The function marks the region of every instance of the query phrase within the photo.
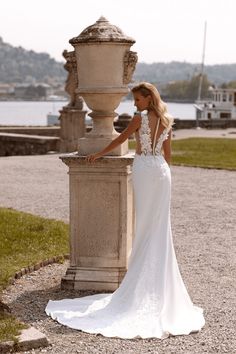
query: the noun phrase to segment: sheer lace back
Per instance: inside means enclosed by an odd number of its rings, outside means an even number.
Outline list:
[[[155,143],[155,137],[158,130],[159,125],[159,121],[157,124],[156,131],[154,134],[154,140],[152,143],[151,134],[151,129],[149,123],[148,115],[142,113],[141,116],[141,126],[139,131],[139,135],[141,148],[141,155],[161,155],[161,151],[163,143],[168,137],[168,128],[164,128],[163,132],[160,134]]]

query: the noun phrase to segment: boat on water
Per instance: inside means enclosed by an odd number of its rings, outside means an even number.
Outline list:
[[[203,48],[202,59],[200,77],[198,91],[198,97],[195,102],[194,106],[196,110],[196,127],[199,128],[199,120],[215,120],[215,122],[222,120],[227,120],[236,119],[236,89],[230,88],[229,89],[223,88],[217,88],[209,87],[210,98],[206,100],[202,100],[201,97],[202,85],[203,81],[204,63],[205,56],[206,38],[207,22],[205,22]]]
[[[211,99],[205,100],[197,100],[194,106],[196,110],[196,119],[210,120],[217,119],[236,119],[236,89],[212,88],[210,88],[211,95]]]

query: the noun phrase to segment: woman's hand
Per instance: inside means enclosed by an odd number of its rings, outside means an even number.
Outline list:
[[[100,153],[96,153],[94,154],[93,154],[86,156],[85,160],[88,162],[94,162],[94,161],[102,156]]]
[[[131,121],[126,129],[116,138],[102,150],[97,153],[89,155],[86,157],[86,161],[89,162],[93,162],[97,159],[107,154],[111,151],[113,150],[129,138],[129,136],[133,134],[136,130],[140,128],[141,122],[141,116],[137,115],[135,115]]]

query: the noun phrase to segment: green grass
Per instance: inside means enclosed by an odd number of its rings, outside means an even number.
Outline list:
[[[0,289],[7,285],[9,278],[14,276],[15,272],[23,268],[34,264],[42,260],[55,256],[68,253],[68,225],[60,221],[46,219],[26,213],[21,212],[10,209],[0,208],[0,238],[1,242],[0,257]]]
[[[17,342],[17,337],[20,333],[21,330],[28,327],[28,326],[20,322],[12,316],[4,313],[0,313],[0,342],[11,341]]]
[[[192,166],[208,168],[214,168],[223,169],[236,170],[236,139],[218,138],[187,138],[189,139],[174,140],[172,143],[172,164],[179,165]]]
[[[7,286],[10,278],[18,271],[22,268],[33,265],[43,260],[56,256],[68,253],[68,225],[60,221],[46,219],[26,213],[16,211],[12,209],[0,208],[0,241],[1,245],[0,252],[0,290]],[[16,332],[23,326],[18,321],[11,316],[0,313],[0,341],[13,339]]]
[[[236,170],[236,139],[218,138],[187,138],[189,139],[173,140],[172,143],[172,164],[175,165],[193,166],[195,167],[212,168],[234,170]],[[135,148],[135,142],[130,140],[129,145],[130,150]]]

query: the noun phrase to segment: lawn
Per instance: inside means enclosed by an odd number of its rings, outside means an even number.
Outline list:
[[[0,290],[7,286],[10,278],[18,271],[22,268],[33,265],[41,261],[55,256],[67,254],[69,245],[68,236],[69,230],[68,225],[60,221],[46,219],[26,213],[16,211],[12,209],[0,208],[0,240],[1,244],[0,253]],[[22,326],[16,319],[4,313],[0,313],[0,341],[13,339],[12,338]]]
[[[5,313],[0,312],[0,342],[11,341],[17,342],[17,337],[20,333],[20,330],[28,327],[28,326],[18,321],[17,319],[10,315]]]
[[[172,140],[172,164],[175,165],[192,166],[196,167],[213,168],[221,169],[236,170],[236,139],[218,138],[187,138],[189,139]],[[129,144],[130,149],[134,149],[135,145],[135,141],[130,141]]]

